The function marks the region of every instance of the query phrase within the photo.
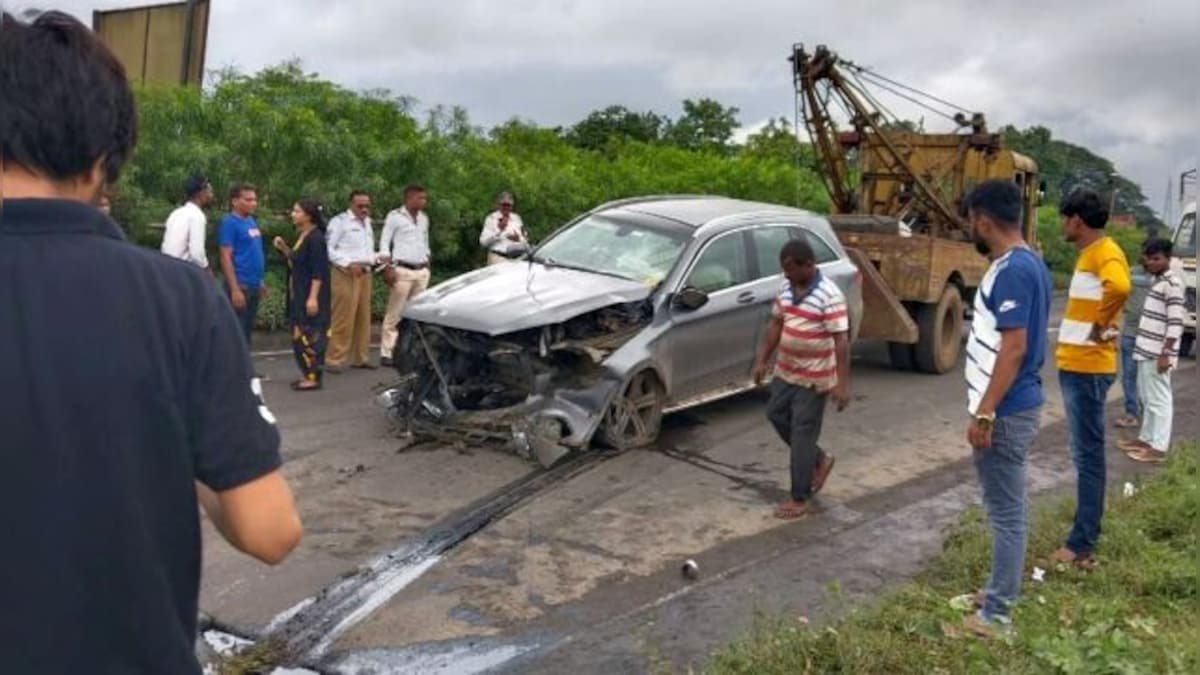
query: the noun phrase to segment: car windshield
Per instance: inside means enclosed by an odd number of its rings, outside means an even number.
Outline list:
[[[559,233],[537,249],[533,260],[544,264],[568,267],[631,279],[653,287],[662,281],[672,268],[686,244],[686,236],[597,216],[590,216]]]

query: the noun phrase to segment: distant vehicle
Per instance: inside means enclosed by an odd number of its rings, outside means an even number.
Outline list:
[[[1182,277],[1185,283],[1185,304],[1184,333],[1180,345],[1181,357],[1190,354],[1194,346],[1196,331],[1197,244],[1196,235],[1197,203],[1191,202],[1184,209],[1182,217],[1173,234],[1173,249],[1172,266]]]
[[[585,448],[594,439],[619,449],[649,444],[657,438],[663,414],[752,389],[752,367],[773,301],[785,282],[778,263],[781,246],[792,238],[810,242],[822,273],[840,286],[846,296],[853,331],[862,323],[861,276],[823,216],[788,207],[708,196],[668,196],[625,200],[602,205],[557,230],[522,260],[485,267],[432,287],[407,307],[394,359],[402,384],[383,396],[395,419],[417,435],[497,440],[515,443],[519,451],[549,465],[573,448]]]

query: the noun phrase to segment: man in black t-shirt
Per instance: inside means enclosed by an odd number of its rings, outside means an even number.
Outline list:
[[[280,474],[279,436],[253,371],[233,310],[207,277],[194,266],[127,243],[115,223],[93,206],[104,185],[114,185],[137,137],[134,101],[122,67],[89,29],[67,15],[51,12],[28,22],[0,14],[0,280],[0,523],[4,552],[0,573],[0,670],[6,673],[200,673],[194,653],[201,554],[198,500],[231,545],[270,564],[279,563],[299,541],[301,528],[289,487]]]

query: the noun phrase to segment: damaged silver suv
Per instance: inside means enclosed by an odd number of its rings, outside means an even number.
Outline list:
[[[654,442],[664,414],[752,389],[752,366],[772,303],[783,282],[777,255],[787,240],[802,237],[812,245],[822,272],[837,282],[847,296],[853,330],[860,324],[862,311],[861,277],[823,216],[787,207],[708,196],[673,196],[630,199],[604,204],[558,229],[523,259],[475,270],[430,289],[407,307],[394,357],[401,382],[380,397],[395,421],[414,437],[503,443],[547,466],[594,441],[620,450]]]

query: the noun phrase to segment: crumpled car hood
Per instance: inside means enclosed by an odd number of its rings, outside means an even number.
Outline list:
[[[424,292],[405,308],[404,317],[418,321],[495,336],[544,325],[559,323],[594,310],[616,304],[640,301],[649,296],[653,289],[638,282],[606,275],[527,262],[513,262],[490,266],[453,278]]]

